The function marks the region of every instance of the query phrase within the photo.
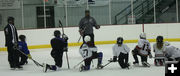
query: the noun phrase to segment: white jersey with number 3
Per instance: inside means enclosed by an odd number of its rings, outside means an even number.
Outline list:
[[[89,47],[87,44],[83,44],[79,51],[80,55],[85,59],[86,59],[92,56],[92,52],[97,52],[97,47]]]
[[[151,51],[151,47],[149,41],[145,39],[140,39],[138,42],[138,47],[141,48],[140,51],[141,54],[148,55],[148,53],[147,49],[150,49]]]

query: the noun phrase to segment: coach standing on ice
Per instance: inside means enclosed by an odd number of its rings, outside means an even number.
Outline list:
[[[22,68],[19,64],[19,53],[16,49],[18,46],[18,42],[17,44],[18,40],[18,36],[16,28],[14,25],[14,18],[12,17],[8,17],[8,21],[7,19],[8,23],[7,25],[4,29],[5,37],[5,46],[7,47],[8,55],[8,59],[10,66],[11,70],[15,70],[15,68],[22,69]]]
[[[90,11],[89,10],[85,10],[85,17],[83,17],[79,23],[79,30],[80,34],[83,38],[83,44],[84,42],[84,37],[88,35],[91,37],[91,42],[93,46],[94,44],[94,38],[93,27],[95,27],[97,29],[101,28],[99,27],[101,26],[97,25],[96,20],[92,17],[90,15]]]

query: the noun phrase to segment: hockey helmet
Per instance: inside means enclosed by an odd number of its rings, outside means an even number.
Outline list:
[[[90,35],[89,37],[88,35],[84,37],[84,40],[87,44],[87,42],[91,41]]]
[[[122,37],[118,37],[117,40],[117,44],[122,44],[124,40],[123,39]]]
[[[54,32],[54,36],[56,36],[56,37],[61,35],[60,31],[59,30],[55,30]]]
[[[25,41],[26,37],[25,35],[20,35],[19,38],[21,41]]]
[[[156,41],[158,43],[163,43],[163,38],[164,40],[163,36],[157,36]]]
[[[140,35],[140,39],[146,39],[146,33],[142,32]]]

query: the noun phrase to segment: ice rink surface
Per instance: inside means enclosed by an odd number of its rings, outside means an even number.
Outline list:
[[[28,64],[23,66],[23,70],[10,70],[7,56],[7,52],[0,52],[0,76],[165,76],[165,67],[161,66],[160,67],[154,66],[154,62],[153,64],[154,59],[148,59],[148,61],[151,65],[151,67],[150,68],[144,67],[136,67],[132,66],[129,70],[125,69],[121,69],[118,63],[112,63],[100,70],[95,69],[97,64],[97,59],[93,61],[94,66],[91,65],[91,70],[89,71],[83,72],[79,72],[79,65],[78,67],[74,69],[73,67],[82,60],[82,58],[79,53],[79,46],[75,47],[69,47],[69,51],[68,51],[70,66],[71,69],[67,69],[67,66],[65,54],[64,53],[63,61],[63,65],[61,69],[57,71],[47,71],[47,73],[44,73],[42,67],[38,67],[30,60],[27,61],[29,62]],[[31,54],[34,60],[38,61],[39,63],[43,63],[54,64],[54,61],[52,57],[50,56],[51,48],[47,49],[36,49],[30,50],[31,52]],[[97,45],[98,49],[98,51],[102,51],[104,54],[103,60],[103,64],[109,63],[108,62],[108,60],[113,57],[112,54],[112,48],[113,44],[109,44],[111,45]],[[131,50],[134,49],[134,48],[137,43],[128,43],[128,48],[129,46]],[[171,45],[173,45],[180,48],[180,42],[171,42]],[[129,61],[131,65],[132,65],[133,59],[131,52],[130,51],[129,57]],[[154,53],[152,51],[152,53],[154,57]],[[151,43],[151,47],[153,44],[154,43]],[[140,57],[139,60],[140,62]]]

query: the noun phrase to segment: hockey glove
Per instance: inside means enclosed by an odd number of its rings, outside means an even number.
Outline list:
[[[68,39],[69,39],[67,35],[63,34],[62,37],[66,42]]]
[[[95,28],[98,29],[100,28],[100,25],[96,25]]]
[[[149,58],[153,58],[152,54],[149,54]]]
[[[68,48],[66,47],[64,47],[63,50],[64,52],[68,52]]]
[[[148,51],[149,58],[153,58],[152,53],[151,55],[151,51]]]
[[[32,59],[32,56],[29,54],[27,55],[29,59]]]
[[[113,56],[113,61],[111,62],[116,62],[117,60],[117,56]]]

